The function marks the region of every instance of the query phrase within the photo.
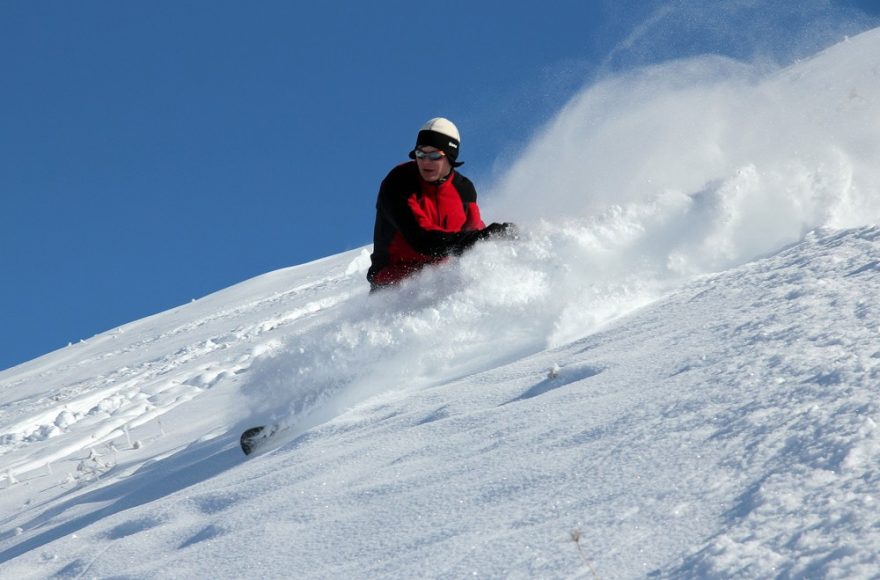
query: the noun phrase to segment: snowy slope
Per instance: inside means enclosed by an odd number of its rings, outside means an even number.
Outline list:
[[[525,153],[497,188],[492,214],[511,215],[526,227],[520,241],[489,243],[393,292],[367,296],[365,249],[261,276],[184,306],[107,332],[0,374],[0,574],[4,577],[464,577],[874,577],[880,569],[878,399],[880,384],[880,244],[877,155],[880,151],[880,32],[875,29],[781,72],[760,73],[741,64],[700,59],[658,67],[586,89]],[[276,420],[289,427],[272,448],[245,461],[235,441],[243,427]],[[559,180],[539,205],[530,204],[542,170]],[[696,119],[683,136],[676,115],[683,105]],[[578,210],[562,224],[552,214],[559,201]],[[585,168],[567,176],[549,161],[560,153],[568,167]],[[652,137],[632,148],[647,122]],[[574,153],[600,158],[593,168]]]

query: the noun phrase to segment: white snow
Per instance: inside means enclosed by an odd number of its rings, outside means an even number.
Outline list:
[[[535,141],[486,198],[484,214],[521,223],[521,240],[487,243],[395,290],[369,296],[364,278],[369,249],[360,249],[256,278],[186,305],[116,329],[0,373],[0,576],[12,578],[374,577],[711,578],[749,577],[872,578],[880,571],[880,402],[880,96],[880,28],[848,40],[788,69],[773,72],[710,57],[666,64],[608,80],[584,90]],[[287,427],[271,446],[246,460],[237,447],[238,434],[246,427],[272,421]]]

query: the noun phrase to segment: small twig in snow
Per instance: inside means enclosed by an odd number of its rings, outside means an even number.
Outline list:
[[[593,577],[597,580],[599,580],[599,578],[591,563],[586,555],[580,542],[582,535],[581,530],[575,529],[570,532],[570,539],[574,542],[583,561],[590,571]]]

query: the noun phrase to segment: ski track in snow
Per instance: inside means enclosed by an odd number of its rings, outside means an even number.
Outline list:
[[[339,272],[255,299],[249,290],[245,301],[216,311],[212,308],[235,288],[179,308],[106,333],[33,362],[21,378],[0,382],[0,392],[19,394],[33,384],[40,391],[51,392],[51,397],[22,398],[4,403],[0,434],[1,477],[20,481],[34,471],[71,470],[64,465],[78,464],[69,479],[78,480],[110,467],[108,463],[83,463],[97,448],[116,454],[120,448],[142,444],[130,434],[143,426],[148,437],[157,437],[162,430],[161,416],[223,382],[231,389],[256,358],[274,347],[285,328],[337,305],[359,289],[339,287],[342,282],[351,282],[358,270]],[[192,319],[187,313],[190,309],[205,313]],[[363,252],[351,263],[363,264]],[[186,321],[179,325],[172,322],[178,317]],[[79,351],[77,358],[67,351]],[[57,360],[77,362],[55,364]],[[68,383],[70,376],[79,377]]]

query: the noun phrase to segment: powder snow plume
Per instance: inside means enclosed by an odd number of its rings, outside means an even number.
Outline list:
[[[575,97],[532,144],[486,198],[484,214],[520,224],[520,239],[484,243],[457,260],[425,272],[398,290],[381,295],[356,297],[339,306],[338,316],[318,327],[305,327],[259,363],[250,394],[255,416],[293,422],[304,429],[331,418],[360,400],[391,390],[434,385],[441,377],[460,376],[580,338],[658,298],[694,276],[724,270],[781,250],[817,228],[845,228],[875,223],[880,215],[880,169],[876,164],[880,126],[880,70],[867,55],[880,36],[880,28],[839,44],[811,59],[777,71],[718,57],[699,57],[652,66],[605,79]]]
[[[603,80],[577,94],[533,142],[494,189],[486,213],[526,224],[533,232],[553,236],[564,230],[589,258],[598,256],[646,282],[667,280],[725,269],[773,252],[801,239],[806,232],[820,227],[845,228],[876,223],[880,214],[880,167],[876,162],[880,149],[880,72],[874,60],[860,56],[878,41],[879,28],[835,46],[809,60],[778,70],[709,55],[650,66]]]

